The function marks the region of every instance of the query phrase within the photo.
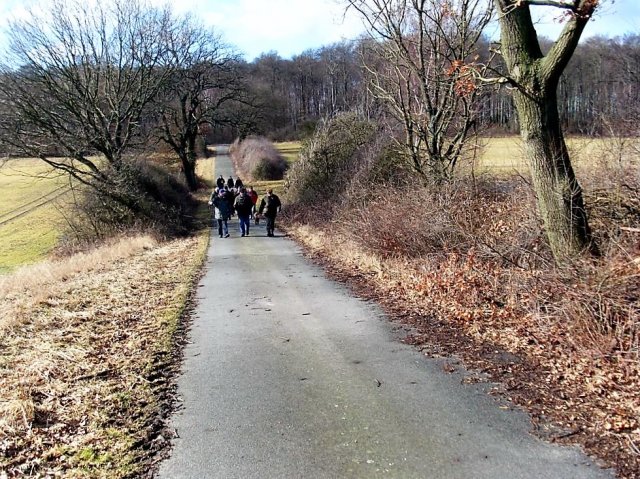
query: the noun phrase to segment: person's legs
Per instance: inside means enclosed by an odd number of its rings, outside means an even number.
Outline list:
[[[225,220],[221,220],[223,223],[224,237],[229,237],[228,228],[228,224],[226,218]]]
[[[271,217],[267,217],[267,222],[266,227],[268,236],[273,236],[274,234],[274,232],[275,218]]]
[[[217,220],[218,224],[218,231],[219,237],[222,237],[223,235],[223,230],[222,223],[223,225],[223,220],[219,219]]]
[[[250,220],[249,216],[246,216],[242,215],[244,216],[239,216],[240,223],[240,227],[242,236],[248,235],[249,234],[249,230]]]

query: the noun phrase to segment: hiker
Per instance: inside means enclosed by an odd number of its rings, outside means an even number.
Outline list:
[[[217,178],[216,183],[216,185],[218,190],[222,189],[225,185],[225,181],[223,175],[221,175]]]
[[[238,190],[244,186],[242,181],[238,176],[235,181],[234,187]]]
[[[255,191],[252,186],[249,186],[247,194],[251,199],[252,204],[251,217],[255,217],[255,225],[259,224],[259,220],[257,215],[256,214],[256,206],[258,198],[258,194]]]
[[[226,186],[225,186],[223,190],[224,192],[224,197],[228,203],[229,217],[234,216],[234,207],[235,195],[234,191]]]
[[[230,217],[230,212],[228,200],[225,198],[226,190],[220,188],[217,193],[212,194],[209,204],[214,207],[214,219],[216,219],[218,223],[218,231],[220,239],[221,237],[229,238],[228,227],[228,221]]]
[[[227,181],[227,186],[229,190],[233,189],[235,184],[233,179],[230,175]]]
[[[281,202],[278,196],[273,191],[273,189],[268,189],[267,194],[262,200],[259,209],[259,214],[265,216],[267,223],[267,236],[274,237],[275,221],[277,214],[281,209]]]
[[[244,187],[240,187],[238,195],[235,200],[234,207],[239,219],[240,225],[241,237],[249,236],[250,217],[253,205],[250,197]]]

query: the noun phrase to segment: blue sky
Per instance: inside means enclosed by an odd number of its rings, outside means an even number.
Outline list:
[[[192,12],[201,18],[205,24],[213,26],[227,42],[235,46],[250,60],[264,52],[275,51],[286,58],[309,49],[358,36],[363,30],[362,22],[353,14],[344,15],[344,4],[337,0],[168,0],[177,12]],[[615,36],[630,32],[640,32],[640,0],[606,0],[600,13],[590,21],[585,32],[585,37],[596,35]],[[49,0],[0,0],[0,28],[4,27],[9,16],[21,16],[29,5],[37,5],[44,9]],[[551,18],[559,12],[556,8],[538,7],[533,11],[550,12],[540,20],[537,27],[538,31],[552,38],[562,27]],[[7,42],[3,31],[0,35],[0,45]],[[154,4],[165,4],[167,0],[151,0]]]

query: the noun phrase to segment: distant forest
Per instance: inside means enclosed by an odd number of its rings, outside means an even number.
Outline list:
[[[375,117],[382,107],[368,91],[366,74],[362,67],[362,56],[367,54],[366,41],[343,42],[306,51],[290,59],[284,59],[274,52],[265,53],[250,63],[241,64],[241,68],[253,99],[252,106],[242,112],[244,116],[241,127],[218,129],[209,136],[211,141],[229,141],[236,135],[260,134],[279,140],[303,137],[311,132],[319,119],[343,111],[356,111],[367,117]],[[594,37],[583,40],[576,51],[560,82],[558,99],[564,131],[570,134],[604,136],[612,134],[635,134],[640,107],[640,34],[614,38]],[[518,133],[518,121],[508,87],[485,86],[478,104],[478,131],[493,134]],[[502,71],[503,67],[497,55],[493,67],[497,71]],[[491,46],[486,42],[481,49],[488,59]],[[550,47],[551,41],[542,40],[543,49]]]

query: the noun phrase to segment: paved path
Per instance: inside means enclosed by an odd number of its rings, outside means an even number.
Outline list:
[[[213,237],[205,274],[199,287],[199,301],[178,389],[184,404],[172,419],[180,438],[174,439],[172,456],[161,465],[160,478],[423,478],[427,479],[612,478],[611,474],[596,467],[576,449],[547,444],[528,434],[530,425],[526,415],[506,410],[486,393],[487,385],[463,385],[459,374],[445,374],[439,361],[428,359],[400,342],[377,307],[352,297],[343,287],[327,279],[321,270],[305,261],[295,244],[277,233],[275,238],[267,238],[263,227],[251,230],[251,237],[240,238],[235,221],[229,239]],[[225,156],[216,159],[217,174],[230,175],[230,164]]]

